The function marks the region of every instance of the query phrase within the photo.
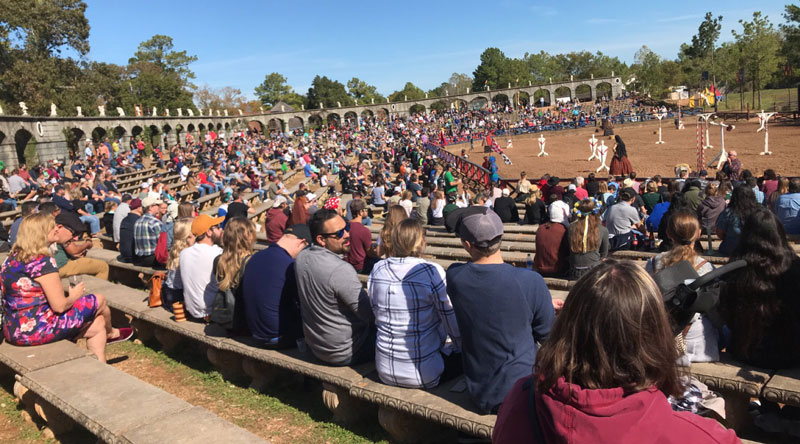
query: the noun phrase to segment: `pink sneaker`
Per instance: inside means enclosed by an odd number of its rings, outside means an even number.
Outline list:
[[[111,344],[113,343],[126,341],[130,339],[133,335],[133,329],[129,327],[123,327],[118,329],[119,331],[119,336],[116,338],[107,340],[107,344]]]

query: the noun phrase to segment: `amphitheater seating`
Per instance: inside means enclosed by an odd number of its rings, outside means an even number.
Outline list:
[[[149,443],[154,442],[191,442],[202,439],[220,442],[250,443],[265,442],[255,435],[222,419],[203,408],[194,406],[164,391],[108,365],[102,364],[77,345],[68,341],[59,341],[54,343],[31,347],[17,347],[6,343],[0,344],[0,364],[18,376],[13,391],[24,407],[28,417],[39,417],[47,423],[46,435],[57,436],[72,430],[77,423],[105,442]],[[92,390],[86,390],[85,381],[91,381]]]

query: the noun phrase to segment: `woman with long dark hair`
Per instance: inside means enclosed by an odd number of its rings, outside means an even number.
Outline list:
[[[603,204],[593,198],[588,198],[578,203],[573,210],[574,220],[570,223],[568,234],[570,252],[569,257],[569,269],[567,279],[572,280],[577,280],[589,270],[600,263],[602,259],[608,255],[609,245],[609,237],[607,229],[602,225],[599,213]]]
[[[499,409],[492,443],[592,442],[597,444],[650,442],[669,443],[737,443],[734,431],[726,429],[715,421],[687,412],[673,411],[667,399],[669,395],[680,397],[684,390],[676,360],[678,356],[669,319],[658,287],[642,267],[628,261],[607,260],[587,272],[572,288],[548,338],[537,352],[533,376],[516,382]]]
[[[616,176],[627,175],[634,171],[628,158],[626,146],[620,135],[615,135],[615,144],[613,148],[614,155],[611,161],[609,175]]]
[[[728,207],[721,213],[717,220],[716,227],[716,233],[718,237],[722,239],[719,249],[720,253],[727,256],[733,252],[737,245],[741,234],[744,221],[748,216],[760,208],[756,200],[752,188],[745,184],[741,184],[734,188]]]
[[[748,266],[732,274],[723,288],[720,297],[720,305],[723,315],[732,333],[731,343],[728,348],[736,359],[758,367],[774,369],[797,367],[800,363],[800,260],[790,246],[782,224],[774,214],[759,207],[744,218],[740,237],[730,260],[746,260]]]

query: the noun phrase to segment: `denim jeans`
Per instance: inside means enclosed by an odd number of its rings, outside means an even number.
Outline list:
[[[213,193],[217,191],[217,187],[215,185],[209,184],[201,184],[199,190],[203,190],[206,192],[204,193],[201,192],[201,196],[205,194],[209,194]]]
[[[93,215],[80,215],[80,220],[85,223],[89,223],[90,225],[91,234],[97,234],[100,230],[100,222],[99,218]]]
[[[14,199],[6,199],[2,201],[12,207],[12,210],[16,210],[17,208],[17,201]]]

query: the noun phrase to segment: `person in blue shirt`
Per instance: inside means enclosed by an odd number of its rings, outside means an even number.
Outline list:
[[[247,326],[252,335],[263,347],[273,349],[296,347],[297,340],[303,337],[302,326],[294,266],[295,258],[310,243],[311,235],[307,226],[298,224],[288,228],[282,237],[268,248],[255,253],[247,263],[243,278],[243,297]]]

